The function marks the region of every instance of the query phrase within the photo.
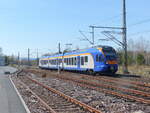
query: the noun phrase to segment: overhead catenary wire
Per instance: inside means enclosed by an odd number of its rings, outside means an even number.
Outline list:
[[[127,27],[131,27],[143,24],[150,22],[150,19],[144,19],[146,20],[142,20],[133,24],[132,24]]]
[[[150,33],[150,30],[144,30],[146,31],[137,32],[129,34],[128,37],[130,37],[140,34],[146,33]]]

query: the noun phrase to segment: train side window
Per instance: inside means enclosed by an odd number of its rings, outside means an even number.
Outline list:
[[[70,63],[68,64],[71,65],[71,58],[69,58]]]
[[[85,56],[85,62],[88,62],[88,56]]]
[[[69,65],[71,65],[71,58],[69,58]]]
[[[84,57],[81,57],[81,65],[84,65]]]
[[[76,65],[76,56],[74,59],[74,65]]]
[[[96,58],[97,63],[99,60],[99,55],[97,53]]]
[[[71,65],[74,65],[74,57],[72,58],[73,64]]]
[[[67,65],[69,65],[69,58],[67,58]]]
[[[73,65],[73,58],[71,58],[71,65]]]
[[[70,57],[70,66],[72,63],[72,61]]]
[[[69,65],[69,58],[67,58],[67,65]]]
[[[70,65],[72,65],[72,58],[70,58]]]
[[[71,65],[73,65],[73,58],[71,58]]]
[[[69,57],[69,66],[71,63],[71,59]]]

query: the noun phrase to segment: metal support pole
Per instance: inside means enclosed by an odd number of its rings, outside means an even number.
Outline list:
[[[37,67],[39,63],[39,60],[38,49],[37,50]]]
[[[58,52],[61,53],[60,42],[58,45]]]
[[[28,47],[28,66],[30,66],[30,49]]]
[[[18,67],[20,67],[20,52],[18,52]]]
[[[94,36],[94,27],[92,27],[92,39],[93,47],[95,45]]]
[[[122,28],[123,32],[123,38],[124,48],[123,46],[124,52],[124,62],[123,71],[124,73],[128,73],[128,66],[127,55],[128,57],[127,52],[127,33],[126,20],[126,2],[127,1],[123,0],[123,30]]]
[[[58,72],[59,75],[60,73],[60,59],[57,59]],[[60,51],[58,51],[60,55],[61,53],[60,43],[58,44],[58,49]]]

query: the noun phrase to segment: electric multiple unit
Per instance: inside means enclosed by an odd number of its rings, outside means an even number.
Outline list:
[[[49,69],[60,69],[74,71],[83,71],[89,73],[106,73],[104,72],[110,73],[114,73],[118,70],[117,57],[116,51],[111,47],[109,46],[99,46],[95,47],[86,49],[73,51],[69,52],[62,53],[60,54],[56,54],[48,56],[43,56],[39,61],[39,66],[40,68]]]

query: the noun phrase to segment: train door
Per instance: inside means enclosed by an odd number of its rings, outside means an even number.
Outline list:
[[[80,56],[77,56],[77,67],[79,70],[80,66]]]

